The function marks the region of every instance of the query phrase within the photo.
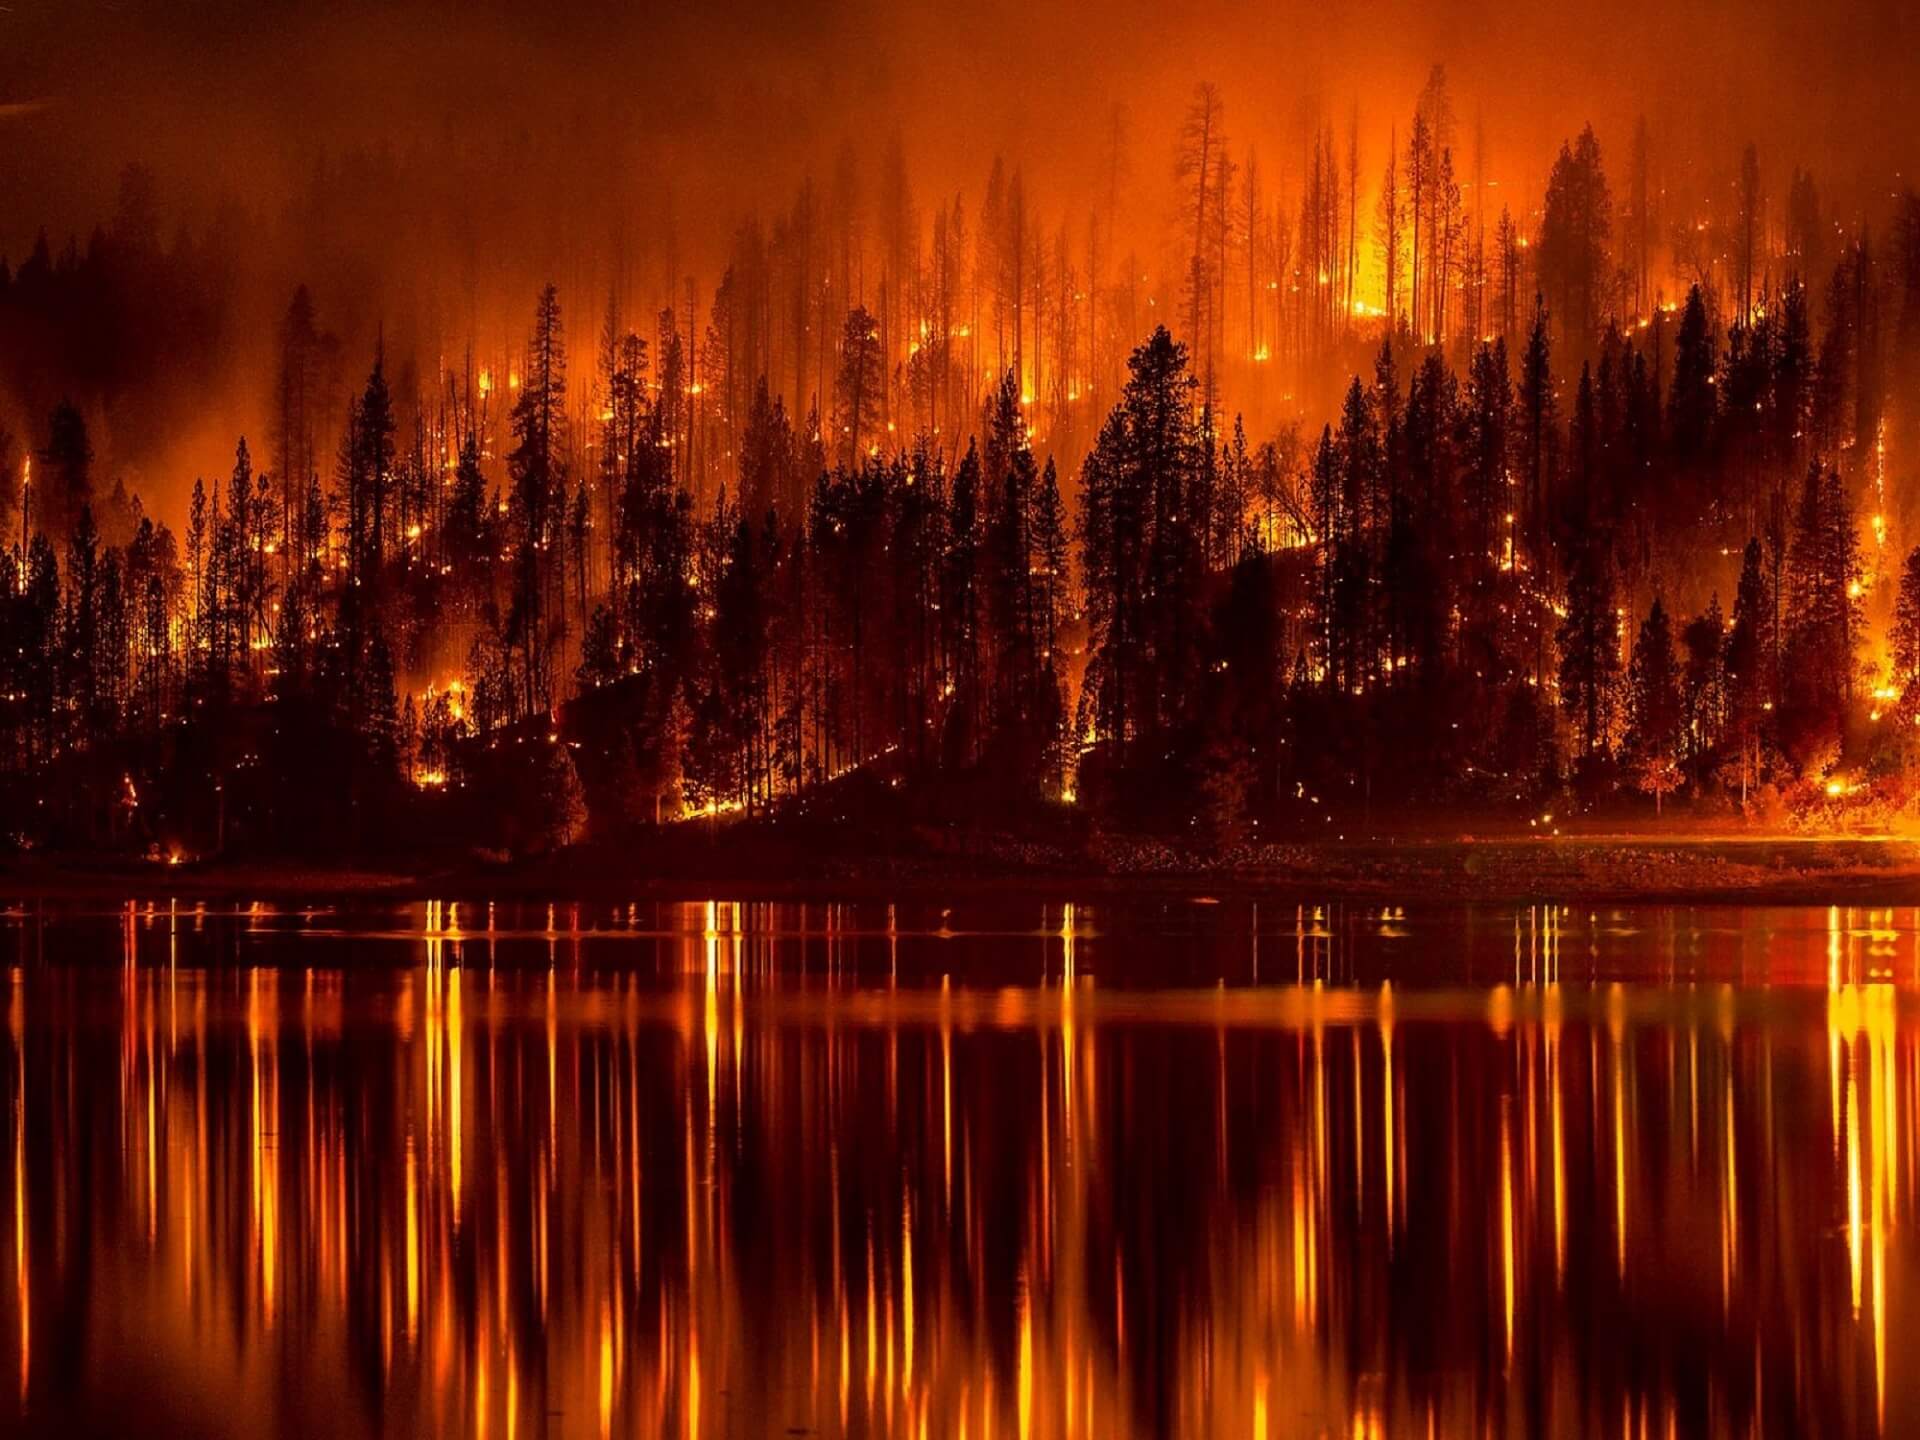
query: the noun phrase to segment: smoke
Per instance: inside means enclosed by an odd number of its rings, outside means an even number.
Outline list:
[[[1920,18],[1896,0],[1813,8],[1791,0],[1631,0],[1615,7],[1393,0],[1379,4],[995,0],[945,7],[866,0],[659,5],[211,0],[17,0],[0,14],[0,249],[18,263],[44,226],[56,251],[112,216],[124,167],[137,162],[154,175],[161,243],[183,234],[226,253],[217,359],[171,426],[115,422],[126,391],[95,398],[105,467],[131,477],[163,513],[176,514],[193,477],[228,465],[234,435],[265,435],[275,327],[295,284],[306,282],[352,376],[377,343],[430,387],[436,370],[515,345],[539,282],[560,283],[581,364],[610,289],[636,318],[681,301],[690,275],[704,306],[737,226],[784,209],[808,176],[826,197],[845,173],[855,207],[871,207],[883,148],[897,135],[921,205],[978,193],[996,154],[1024,167],[1029,194],[1050,227],[1100,206],[1117,179],[1126,247],[1160,265],[1173,244],[1172,146],[1182,107],[1198,79],[1221,85],[1234,154],[1257,153],[1271,186],[1297,185],[1312,129],[1358,121],[1365,216],[1393,128],[1401,134],[1431,64],[1446,64],[1460,122],[1461,170],[1533,205],[1560,142],[1591,120],[1618,176],[1636,118],[1648,119],[1662,188],[1709,198],[1734,175],[1745,142],[1758,145],[1776,216],[1793,170],[1812,169],[1839,216],[1865,218],[1912,167],[1911,101]],[[41,424],[18,395],[7,423],[31,436]]]

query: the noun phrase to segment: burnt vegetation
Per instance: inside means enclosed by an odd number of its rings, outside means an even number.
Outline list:
[[[1591,128],[1558,150],[1541,195],[1524,200],[1469,179],[1445,75],[1436,69],[1373,179],[1362,176],[1358,132],[1322,126],[1284,189],[1231,143],[1221,94],[1202,85],[1175,139],[1177,287],[1156,293],[1116,240],[1120,131],[1108,201],[1047,219],[1018,167],[995,163],[980,203],[917,204],[897,141],[865,202],[852,159],[773,218],[743,222],[707,292],[671,273],[665,307],[541,290],[516,342],[496,354],[342,345],[305,286],[286,301],[253,431],[167,524],[95,448],[108,414],[116,453],[136,453],[186,407],[233,337],[220,301],[245,238],[224,229],[162,243],[152,179],[130,171],[109,225],[0,272],[0,347],[21,412],[0,451],[0,822],[13,845],[195,855],[472,847],[522,854],[674,824],[835,808],[994,828],[1102,826],[1223,848],[1245,838],[1370,833],[1405,817],[1603,812],[1821,816],[1910,805],[1920,720],[1920,530],[1899,457],[1912,423],[1899,381],[1920,365],[1920,199],[1907,192],[1844,212],[1802,174],[1770,187],[1750,146],[1704,210],[1661,199],[1643,126],[1614,175]]]

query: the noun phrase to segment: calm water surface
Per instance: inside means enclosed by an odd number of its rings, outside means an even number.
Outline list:
[[[0,924],[0,1430],[25,1434],[607,1436],[1899,1435],[1920,1432],[1915,1188],[1920,1156],[1920,911],[1253,908],[1245,904],[1096,907],[1018,902],[958,905],[419,906],[351,912],[223,905],[15,911]]]

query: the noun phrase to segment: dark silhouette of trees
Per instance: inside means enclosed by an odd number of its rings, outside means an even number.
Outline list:
[[[1681,747],[1695,783],[1704,786],[1712,780],[1710,772],[1726,728],[1728,712],[1727,654],[1729,635],[1717,593],[1713,595],[1706,610],[1686,625],[1681,636],[1684,652],[1682,682]]]
[[[1745,547],[1725,653],[1726,738],[1733,748],[1742,802],[1758,774],[1762,747],[1778,697],[1778,673],[1774,663],[1775,605],[1759,539],[1750,539]]]
[[[1612,198],[1602,165],[1598,142],[1589,124],[1572,143],[1563,145],[1549,175],[1537,251],[1542,286],[1563,337],[1575,347],[1576,353],[1584,352],[1597,336],[1608,279],[1607,249],[1612,231]]]
[[[1687,219],[1685,186],[1655,184],[1644,130],[1635,137],[1617,214],[1591,128],[1560,149],[1534,234],[1458,176],[1452,102],[1436,68],[1389,150],[1374,230],[1385,271],[1358,254],[1358,136],[1311,117],[1299,182],[1283,194],[1255,151],[1229,149],[1218,92],[1202,86],[1179,137],[1181,277],[1158,277],[1115,238],[1121,157],[1084,232],[1010,161],[996,166],[982,207],[916,195],[897,145],[868,194],[854,154],[772,219],[739,224],[705,308],[678,255],[664,258],[645,340],[628,324],[629,281],[614,284],[587,377],[570,384],[559,291],[542,289],[522,348],[422,369],[418,336],[400,325],[356,332],[360,384],[334,395],[339,354],[306,287],[237,347],[256,359],[260,428],[194,485],[177,536],[127,490],[148,478],[121,437],[156,428],[112,370],[170,335],[197,365],[220,332],[210,314],[160,324],[138,301],[217,289],[216,251],[160,243],[151,180],[131,174],[96,247],[37,248],[0,282],[0,352],[76,327],[100,374],[57,360],[17,405],[19,445],[0,435],[0,809],[23,843],[339,848],[427,842],[521,851],[697,816],[883,812],[928,820],[1139,826],[1224,850],[1258,835],[1363,831],[1412,806],[1541,810],[1548,801],[1637,807],[1804,799],[1840,776],[1904,774],[1920,654],[1920,565],[1902,478],[1920,336],[1920,201],[1897,199],[1880,247],[1796,173],[1779,227],[1750,149],[1730,219]],[[1679,304],[1660,285],[1695,266]]]
[[[1920,691],[1916,691],[1916,682],[1920,682],[1920,546],[1908,555],[1902,567],[1893,622],[1889,632],[1890,666],[1889,683],[1901,696],[1903,714],[1911,711],[1920,698]]]
[[[566,389],[566,353],[557,290],[549,284],[540,296],[527,346],[526,370],[511,412],[515,447],[508,461],[514,581],[508,628],[519,655],[520,673],[517,697],[523,715],[547,708],[553,699],[552,652],[557,639],[552,628],[565,620],[554,601],[564,579],[561,569],[561,528],[567,477],[563,426]]]
[[[856,307],[846,318],[841,345],[841,358],[835,393],[841,440],[837,448],[842,465],[857,467],[877,444],[872,435],[883,426],[884,389],[883,359],[878,322],[864,307]]]
[[[1560,650],[1559,689],[1562,706],[1575,726],[1579,758],[1590,764],[1606,757],[1611,747],[1614,680],[1619,667],[1619,619],[1614,603],[1613,579],[1605,545],[1595,538],[1577,549],[1567,588],[1566,613],[1557,635]]]
[[[1661,600],[1656,597],[1635,641],[1627,682],[1627,721],[1625,745],[1637,786],[1655,796],[1656,806],[1680,783],[1679,753],[1683,735],[1683,716],[1680,678],[1669,620]]]
[[[1089,663],[1087,718],[1097,737],[1105,737],[1121,769],[1162,746],[1196,670],[1199,609],[1199,540],[1193,518],[1203,499],[1192,393],[1197,383],[1188,369],[1186,351],[1162,327],[1132,355],[1128,382],[1083,474],[1082,562],[1088,599]]]
[[[1696,285],[1689,289],[1675,341],[1672,395],[1668,407],[1668,423],[1675,462],[1685,467],[1705,457],[1713,434],[1717,405],[1715,392],[1716,368],[1713,340],[1702,290]]]
[[[1838,470],[1816,463],[1809,468],[1797,507],[1789,559],[1785,664],[1781,725],[1782,746],[1797,763],[1809,767],[1837,754],[1843,738],[1847,709],[1854,696],[1861,630],[1862,562],[1851,502]]]

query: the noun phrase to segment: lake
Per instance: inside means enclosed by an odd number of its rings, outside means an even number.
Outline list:
[[[1158,903],[1067,905],[1017,899],[959,904],[239,905],[15,906],[0,923],[0,1430],[43,1435],[878,1436],[1893,1435],[1920,1431],[1920,1383],[1899,1359],[1916,1327],[1920,910],[1476,908]]]

